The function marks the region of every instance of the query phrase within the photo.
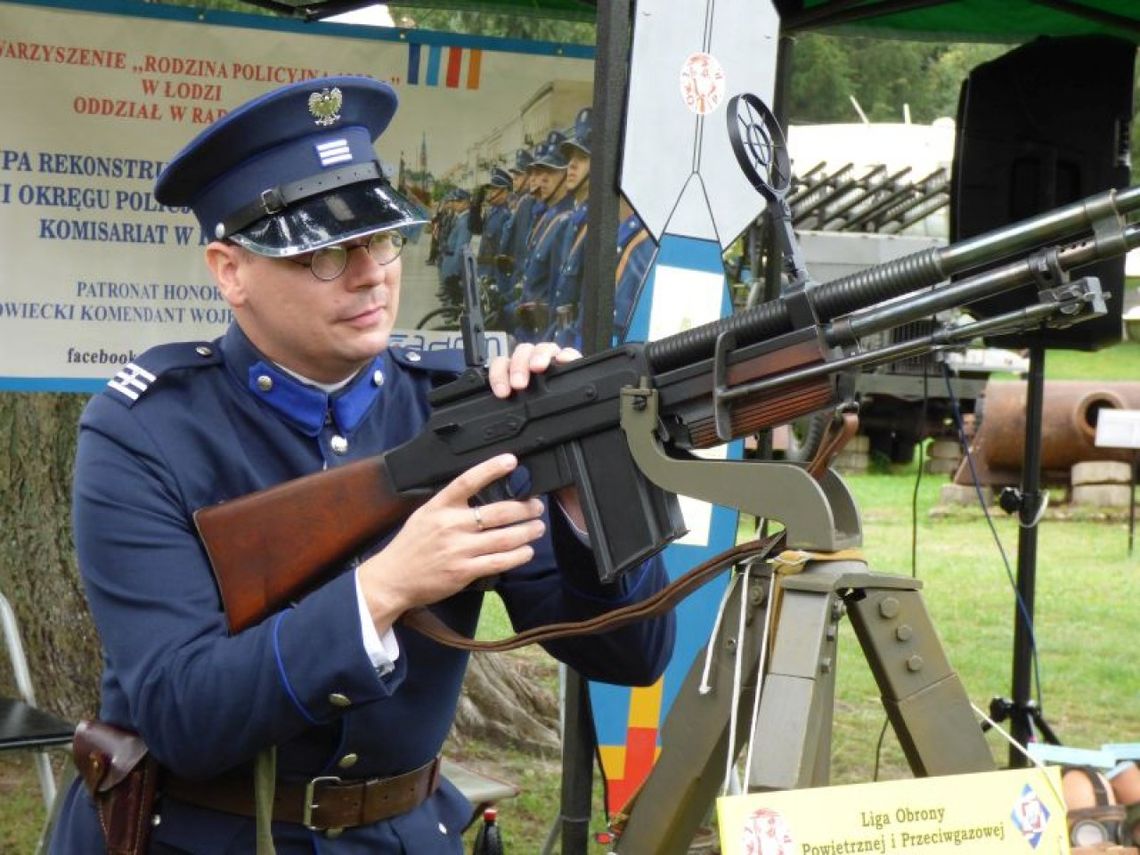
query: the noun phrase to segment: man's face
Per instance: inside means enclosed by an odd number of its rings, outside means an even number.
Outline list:
[[[513,191],[517,193],[522,192],[527,187],[528,181],[528,175],[526,171],[513,174]]]
[[[558,188],[561,180],[564,175],[564,171],[545,167],[539,167],[535,170],[538,177],[538,198],[543,201],[549,201],[552,196]]]
[[[332,281],[318,280],[308,268],[297,262],[309,259],[305,254],[292,259],[275,259],[257,255],[232,244],[212,243],[207,248],[207,261],[223,294],[233,310],[238,323],[256,347],[274,361],[306,377],[319,382],[338,382],[365,365],[386,348],[398,311],[401,271],[401,258],[382,265],[377,263],[362,246],[367,240],[355,239],[345,244],[358,247],[349,252],[345,270]]]
[[[488,193],[487,200],[490,205],[502,205],[506,200],[506,189],[499,187],[492,187]]]
[[[541,198],[540,193],[539,174],[540,168],[531,166],[526,173],[527,190],[534,197]]]
[[[566,182],[568,192],[575,192],[590,175],[590,156],[579,149],[573,149],[569,159]]]

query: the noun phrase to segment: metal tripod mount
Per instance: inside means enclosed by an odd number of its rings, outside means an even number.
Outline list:
[[[994,762],[960,680],[951,667],[928,614],[916,579],[870,572],[862,560],[826,560],[827,554],[862,545],[858,510],[844,482],[831,469],[817,482],[802,465],[765,461],[714,461],[669,455],[657,437],[658,399],[655,390],[626,388],[622,392],[621,423],[637,466],[660,487],[786,523],[787,547],[817,553],[799,574],[784,577],[755,729],[751,723],[763,631],[771,605],[767,601],[769,566],[756,566],[747,586],[735,585],[725,607],[725,615],[738,615],[743,597],[747,614],[744,634],[738,637],[736,620],[725,620],[710,642],[711,692],[699,692],[705,657],[697,656],[662,726],[660,756],[634,800],[614,851],[618,853],[685,853],[723,783],[728,745],[755,744],[746,784],[750,792],[818,786],[828,784],[839,620],[849,615],[888,716],[914,774],[922,776],[993,770]],[[732,692],[738,657],[744,679],[738,693]]]

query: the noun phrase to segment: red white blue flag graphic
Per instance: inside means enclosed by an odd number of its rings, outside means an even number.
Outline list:
[[[439,86],[455,89],[461,88],[476,90],[480,86],[481,64],[483,51],[479,49],[416,44],[409,44],[407,78],[408,85]]]

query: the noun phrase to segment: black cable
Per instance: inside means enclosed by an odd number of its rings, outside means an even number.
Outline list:
[[[929,390],[928,386],[929,376],[925,362],[923,366],[923,390],[919,437],[919,461],[912,496],[912,537],[911,562],[912,578],[917,578],[917,548],[918,526],[918,498],[925,462],[925,447],[923,443],[929,403]]]
[[[889,718],[884,717],[884,719],[877,742],[875,754],[875,758],[872,782],[877,782],[879,778],[880,764],[885,735],[889,724]]]
[[[978,500],[1002,560],[1009,583],[1014,594],[1015,601],[1025,623],[1029,638],[1038,710],[1042,710],[1041,683],[1035,630],[1026,605],[1020,594],[1008,557],[1001,542],[981,489],[974,461],[966,434],[958,401],[953,390],[948,366],[943,362],[942,370],[947,389],[954,421],[959,435],[959,440],[969,467]]]

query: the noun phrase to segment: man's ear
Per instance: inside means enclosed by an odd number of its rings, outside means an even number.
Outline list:
[[[247,299],[242,279],[238,274],[244,250],[236,244],[217,241],[213,241],[206,246],[206,262],[223,297],[231,307],[240,307]]]

